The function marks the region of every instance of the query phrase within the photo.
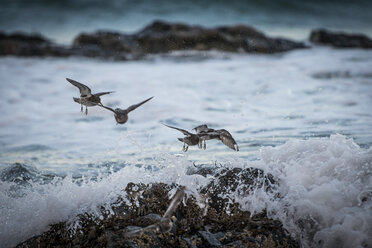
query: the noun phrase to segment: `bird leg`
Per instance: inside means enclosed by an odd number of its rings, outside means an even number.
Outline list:
[[[187,143],[184,143],[182,151],[183,150],[185,153],[188,149],[188,145],[185,144]]]
[[[205,151],[206,149],[206,140],[204,138],[204,147],[203,147]]]
[[[81,112],[83,112],[83,105],[81,103]]]
[[[86,109],[85,113],[87,116],[88,112],[88,109],[86,105]]]

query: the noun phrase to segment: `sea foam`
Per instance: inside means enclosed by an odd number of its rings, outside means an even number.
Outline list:
[[[261,150],[261,159],[256,165],[273,174],[280,184],[279,188],[281,197],[278,199],[266,201],[266,207],[271,217],[279,219],[292,234],[296,234],[305,247],[371,247],[372,243],[372,202],[371,198],[372,180],[372,149],[364,150],[359,148],[352,140],[340,135],[333,135],[329,138],[304,140],[291,140],[281,146],[275,147],[266,147]],[[256,206],[251,206],[251,211],[257,211]]]

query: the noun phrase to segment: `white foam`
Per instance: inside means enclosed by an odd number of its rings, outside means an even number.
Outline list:
[[[305,140],[292,140],[281,146],[262,148],[261,153],[261,161],[255,162],[257,166],[273,174],[280,184],[279,191],[282,198],[273,200],[265,192],[261,192],[255,198],[262,198],[261,205],[254,203],[245,207],[255,213],[266,207],[271,217],[281,220],[289,231],[301,239],[305,247],[366,247],[372,245],[371,233],[372,227],[372,197],[365,198],[363,203],[360,199],[361,194],[365,196],[371,191],[372,181],[372,149],[366,150],[360,149],[352,140],[340,135],[333,135],[329,138]]]
[[[31,188],[27,188],[22,191],[24,195],[18,198],[12,197],[10,193],[11,183],[4,182],[0,182],[0,241],[1,247],[10,247],[15,245],[21,241],[48,230],[48,225],[62,221],[68,221],[72,226],[77,215],[87,212],[100,217],[100,206],[105,206],[110,210],[110,204],[114,202],[119,195],[124,196],[125,192],[123,190],[129,182],[140,183],[145,183],[163,182],[168,184],[175,183],[187,186],[189,193],[195,193],[197,189],[206,183],[207,179],[199,175],[194,175],[190,176],[186,175],[186,170],[191,163],[184,159],[169,155],[162,156],[164,166],[156,171],[147,170],[144,166],[140,168],[135,166],[127,166],[118,172],[103,178],[97,181],[85,180],[79,185],[69,176],[61,180],[55,180],[51,184],[42,185],[38,183],[33,183]]]

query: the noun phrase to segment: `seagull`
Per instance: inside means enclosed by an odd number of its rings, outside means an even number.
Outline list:
[[[202,144],[204,140],[204,144],[203,148],[206,149],[206,140],[217,139],[230,148],[236,151],[239,151],[238,145],[232,136],[227,130],[223,129],[215,130],[210,128],[205,124],[193,128],[196,132],[200,139],[201,144]]]
[[[88,106],[91,107],[91,106],[102,105],[101,101],[100,96],[107,94],[113,93],[113,91],[105,92],[98,93],[94,94],[91,93],[91,89],[87,86],[74,80],[67,78],[65,79],[80,90],[80,98],[77,98],[73,97],[74,101],[81,104],[81,112],[83,112],[83,105],[87,106],[86,107],[86,112],[85,110],[86,116],[88,113]]]
[[[130,238],[131,237],[140,236],[147,231],[154,231],[163,233],[171,231],[172,228],[176,219],[173,215],[184,196],[185,187],[180,187],[177,191],[174,196],[165,213],[159,222],[156,223],[143,228],[142,228],[132,231],[124,233],[124,237]]]
[[[117,124],[123,124],[127,122],[128,118],[128,113],[134,110],[145,103],[153,98],[154,97],[151,97],[137,104],[133,105],[132,105],[126,109],[124,109],[116,108],[115,110],[109,107],[102,105],[98,105],[113,112],[116,120]]]
[[[193,134],[185,130],[178,128],[174,127],[164,124],[162,124],[170,128],[176,129],[177,130],[183,133],[186,136],[183,138],[178,138],[178,140],[184,143],[183,149],[181,149],[185,152],[187,151],[189,146],[199,145],[200,147],[200,138],[197,134]]]

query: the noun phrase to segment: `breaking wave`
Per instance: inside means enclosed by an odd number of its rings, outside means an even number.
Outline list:
[[[269,217],[280,220],[291,234],[299,240],[304,247],[371,247],[372,243],[370,235],[372,228],[372,148],[366,149],[361,148],[350,139],[341,135],[333,135],[329,138],[315,138],[307,140],[294,139],[276,147],[265,147],[261,149],[259,159],[255,161],[238,160],[221,162],[224,167],[257,167],[272,175],[279,185],[276,192],[280,195],[275,197],[270,193],[258,188],[254,193],[243,197],[236,192],[230,192],[232,198],[241,204],[242,208],[255,214],[266,209]],[[110,210],[117,198],[125,194],[124,189],[129,182],[140,183],[151,183],[160,182],[170,184],[174,183],[186,186],[188,193],[197,196],[200,189],[214,178],[195,174],[190,175],[189,171],[194,167],[193,163],[182,157],[163,152],[158,154],[156,158],[146,166],[128,164],[119,170],[114,170],[94,178],[51,175],[36,168],[18,163],[2,170],[0,176],[0,243],[2,247],[11,247],[24,240],[47,230],[50,224],[65,221],[76,228],[77,215],[87,212],[100,217],[102,207]]]

